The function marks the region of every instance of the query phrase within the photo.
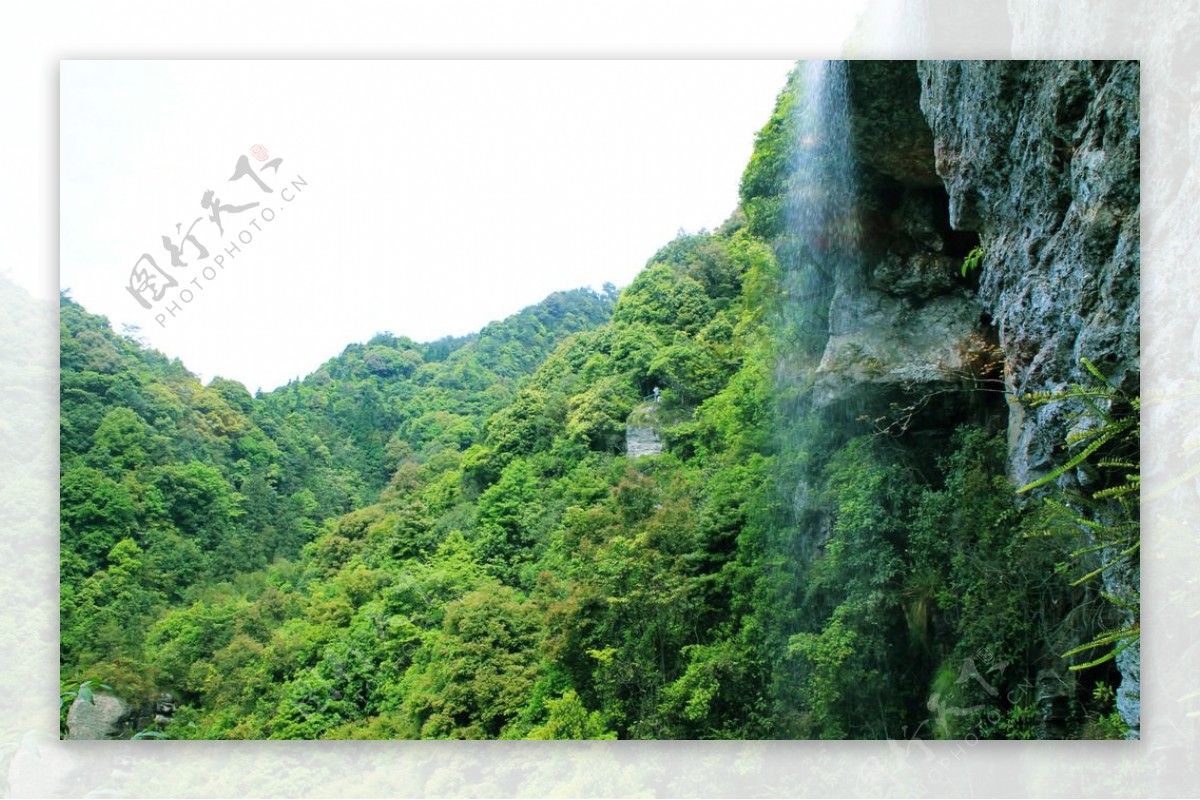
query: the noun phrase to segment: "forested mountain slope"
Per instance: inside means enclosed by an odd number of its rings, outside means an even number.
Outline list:
[[[179,363],[113,333],[106,319],[89,314],[65,296],[61,303],[61,488],[63,649],[64,669],[90,671],[96,658],[128,665],[138,673],[142,643],[149,622],[168,605],[182,601],[190,590],[297,555],[324,521],[371,502],[387,479],[383,464],[402,453],[432,456],[449,439],[465,447],[478,437],[479,414],[502,406],[545,354],[570,335],[608,319],[612,298],[582,290],[559,293],[471,336],[421,345],[383,333],[364,345],[352,345],[305,380],[253,398],[240,383],[217,378],[204,387]],[[129,562],[124,573],[114,570],[122,553]]]
[[[1098,537],[1115,530],[1136,544],[1136,493],[1121,488],[1136,463],[1137,355],[1122,338],[1136,328],[1136,192],[1129,194],[1128,141],[1098,128],[1129,123],[1131,65],[1085,66],[1040,66],[864,64],[796,69],[756,142],[735,212],[719,230],[681,236],[661,249],[621,294],[563,293],[468,338],[421,345],[386,333],[348,349],[303,380],[255,398],[228,380],[202,386],[179,365],[108,331],[106,322],[63,300],[63,680],[102,680],[136,707],[130,729],[151,727],[172,738],[676,738],[1121,737],[1137,716],[1114,708],[1114,690],[1133,692],[1129,655],[1075,671],[1104,650],[1063,655],[1136,616],[1136,547],[1119,555]],[[1080,155],[1072,168],[1057,149],[989,153],[997,171],[1029,180],[1052,168],[1051,194],[1013,199],[951,157],[1004,123],[952,123],[937,104],[957,102],[981,120],[989,87],[1026,131],[1048,125]],[[1062,309],[1045,295],[1019,297],[1020,286],[1052,287],[1063,258],[1036,259],[1029,213],[1060,253],[1081,236],[1104,289],[1101,303],[1081,284]],[[1029,493],[1088,500],[1079,520],[1018,497],[1016,479],[1042,482]],[[1098,207],[1126,226],[1105,239],[1090,222]],[[154,721],[145,710],[164,692],[177,704],[171,719]],[[626,455],[626,431],[634,427],[650,455]],[[1020,303],[1034,303],[1041,326],[1017,323]],[[1088,430],[1104,439],[1087,458]],[[1097,567],[1104,579],[1074,580]]]

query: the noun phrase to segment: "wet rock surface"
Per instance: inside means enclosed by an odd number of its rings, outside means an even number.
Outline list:
[[[934,137],[920,109],[921,86],[915,62],[852,62],[848,67],[849,134],[855,163],[856,202],[861,216],[856,243],[860,257],[840,263],[832,272],[833,290],[828,312],[828,339],[815,378],[813,405],[818,410],[840,406],[859,410],[883,428],[900,421],[892,407],[906,408],[963,381],[971,364],[979,359],[971,353],[989,339],[972,281],[960,274],[963,257],[977,239],[956,234],[949,223],[948,200],[934,166]]]

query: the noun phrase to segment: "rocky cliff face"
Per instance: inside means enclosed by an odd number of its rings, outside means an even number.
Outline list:
[[[1122,387],[1136,393],[1139,385],[1139,80],[1136,62],[938,62],[921,64],[922,106],[934,135],[935,164],[949,194],[951,226],[978,232],[985,252],[979,298],[997,325],[1008,387],[1017,393],[1058,390],[1073,382],[1086,382],[1079,359],[1089,358]],[[1015,419],[1011,441],[1013,477],[1021,484],[1050,466],[1050,452],[1064,434],[1055,408],[1044,407],[1033,420]]]
[[[627,420],[626,435],[626,455],[631,459],[649,455],[660,455],[663,451],[663,443],[660,436],[661,424],[659,417],[659,405],[655,403],[644,403],[632,411]]]
[[[813,402],[816,408],[849,402],[865,407],[886,425],[908,424],[904,413],[932,397],[955,403],[957,385],[994,389],[996,413],[1008,415],[1010,475],[1020,485],[1048,472],[1072,422],[1058,404],[1027,410],[998,398],[1032,392],[1053,392],[1088,380],[1079,361],[1086,357],[1130,395],[1139,393],[1139,73],[1135,62],[851,62],[847,69],[851,144],[857,161],[862,232],[859,265],[834,274],[827,343],[815,379]],[[1118,709],[1137,731],[1140,657],[1133,647],[1122,656]],[[1108,592],[1129,597],[1138,591],[1138,570],[1108,574]],[[965,255],[977,244],[985,252],[980,269],[963,279],[959,268]]]
[[[921,105],[933,133],[936,166],[950,197],[950,223],[955,229],[978,231],[985,253],[979,300],[995,322],[1004,359],[1005,382],[1010,392],[1057,391],[1074,382],[1088,383],[1080,359],[1091,359],[1112,382],[1137,395],[1140,381],[1139,70],[1136,62],[936,62],[919,65],[922,87]],[[1064,440],[1069,423],[1058,406],[1043,406],[1027,416],[1014,404],[1010,418],[1010,472],[1021,484],[1050,469],[1052,448]],[[1123,680],[1118,692],[1118,709],[1136,732],[1139,718],[1140,654],[1134,646],[1117,659]],[[1119,597],[1134,597],[1139,589],[1138,569],[1105,572],[1107,591]]]
[[[946,398],[963,383],[985,379],[993,334],[978,299],[973,279],[963,279],[959,271],[964,257],[978,241],[976,232],[954,230],[948,212],[948,199],[934,165],[934,139],[920,109],[921,88],[915,62],[851,62],[846,76],[849,110],[849,135],[852,145],[860,228],[856,245],[861,255],[834,270],[828,341],[816,375],[814,404],[818,409],[845,402],[874,415],[879,427],[905,426],[916,419],[914,411],[936,397]]]

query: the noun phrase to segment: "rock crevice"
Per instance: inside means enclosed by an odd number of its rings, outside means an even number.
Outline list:
[[[1060,391],[1074,383],[1089,384],[1081,359],[1090,359],[1113,384],[1135,397],[1140,386],[1139,67],[1136,62],[922,62],[916,67],[921,81],[921,106],[931,131],[935,166],[948,194],[951,227],[978,233],[984,255],[978,298],[995,325],[1009,394]],[[1073,422],[1055,403],[1024,411],[1014,403],[1009,422],[1009,470],[1016,484],[1024,484],[1050,471]],[[1116,659],[1121,680],[1116,706],[1135,738],[1139,733],[1140,651],[1135,644]],[[1137,564],[1104,572],[1105,591],[1119,598],[1136,599],[1140,587]]]
[[[1057,403],[1032,407],[1000,400],[1034,392],[1054,392],[1093,381],[1080,362],[1086,357],[1129,397],[1140,393],[1139,142],[1139,71],[1137,62],[850,62],[846,69],[850,147],[855,164],[858,253],[829,270],[828,328],[818,366],[812,371],[812,408],[826,415],[869,420],[879,429],[916,419],[903,414],[934,396],[949,404],[923,416],[927,424],[979,417],[979,407],[968,407],[957,387],[987,383],[985,416],[1008,429],[1008,471],[1016,486],[1031,482],[1061,464],[1064,440],[1076,421]],[[1136,645],[1120,655],[1117,709],[1137,737],[1140,658]],[[1103,573],[1106,593],[1136,601],[1139,579],[1137,563]],[[1065,678],[1066,666],[1048,643],[1045,670]],[[977,246],[984,252],[979,267],[963,275],[963,258]],[[1075,483],[1079,476],[1068,472],[1059,482]]]

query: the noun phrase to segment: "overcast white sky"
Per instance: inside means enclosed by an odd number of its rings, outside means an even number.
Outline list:
[[[207,379],[219,374],[267,390],[311,371],[346,345],[385,330],[423,340],[474,331],[560,289],[628,283],[654,252],[678,233],[719,226],[736,206],[739,178],[792,61],[66,61],[61,67],[61,286],[90,311],[107,315],[116,329],[137,324],[145,340]],[[131,271],[144,252],[179,283],[148,311],[126,289]],[[261,204],[244,212],[222,212],[223,237],[200,204],[209,189],[223,205]],[[185,243],[179,256],[187,267],[173,267],[161,237],[169,234],[176,244],[199,217],[192,231],[209,256]],[[242,155],[273,192],[265,195],[248,177],[228,181]],[[266,162],[250,154],[256,143],[267,149]],[[307,185],[283,192],[297,178]]]

